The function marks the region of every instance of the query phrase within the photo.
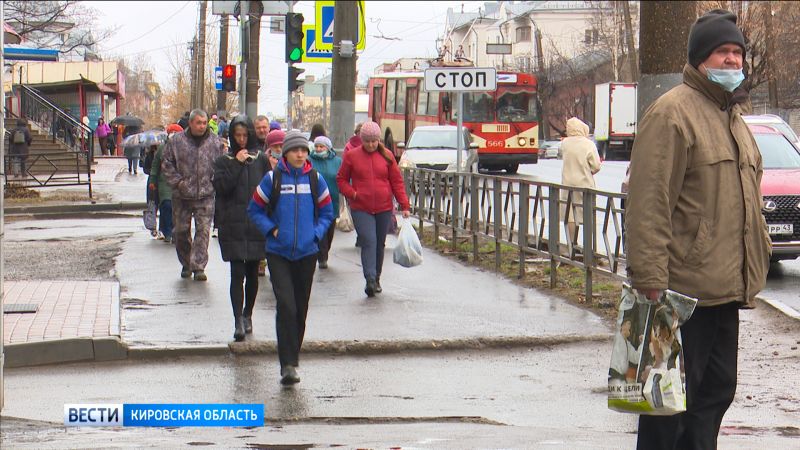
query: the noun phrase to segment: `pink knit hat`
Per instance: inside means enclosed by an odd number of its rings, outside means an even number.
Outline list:
[[[285,136],[285,132],[281,130],[274,130],[269,132],[266,139],[266,143],[267,147],[271,147],[271,146],[279,144],[283,144]]]
[[[380,127],[376,122],[372,121],[367,121],[362,124],[360,132],[360,136],[362,140],[380,140],[381,131]]]

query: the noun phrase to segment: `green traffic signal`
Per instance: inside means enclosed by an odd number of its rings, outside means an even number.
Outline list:
[[[302,14],[296,13],[287,13],[285,17],[285,61],[288,63],[300,62],[303,54],[303,40],[304,36],[303,29],[303,23],[304,19]]]

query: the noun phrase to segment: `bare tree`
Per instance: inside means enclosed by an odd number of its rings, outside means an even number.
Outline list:
[[[54,49],[59,51],[63,55],[72,55],[85,58],[94,54],[97,44],[111,36],[115,30],[99,26],[97,18],[97,11],[85,2],[71,1],[38,1],[12,0],[3,2],[6,21],[23,39],[31,42],[41,48]]]
[[[163,97],[163,123],[175,122],[186,111],[191,110],[191,76],[192,62],[189,51],[190,44],[183,45],[175,44],[168,52],[169,66],[167,70],[170,74],[170,81],[166,86],[162,86]],[[208,76],[205,77],[204,94],[204,105],[216,105],[217,92],[214,85],[213,71],[217,61],[219,52],[217,34],[215,33],[207,32],[205,72]],[[231,114],[238,111],[238,96],[234,93],[227,93],[225,103],[225,109]],[[238,54],[238,45],[229,38],[228,55]],[[212,21],[207,27],[215,25],[219,21]],[[210,107],[208,111],[213,111]]]
[[[594,48],[603,50],[610,55],[610,62],[614,81],[637,81],[637,71],[629,68],[633,60],[634,64],[637,60],[635,39],[638,34],[639,26],[638,13],[635,3],[628,1],[591,1],[590,3],[595,11],[589,22],[591,29],[598,32],[598,41]],[[626,23],[630,22],[630,33]]]
[[[124,110],[142,119],[145,123],[145,128],[158,128],[165,124],[162,114],[162,99],[160,87],[155,88],[157,84],[153,78],[154,71],[152,62],[146,54],[141,53],[133,56],[112,58],[118,60],[118,69],[125,75],[126,85],[126,98],[124,102]]]
[[[560,51],[551,40],[550,45],[551,50],[548,55],[545,68],[539,72],[539,97],[547,114],[541,119],[550,126],[544,131],[547,138],[551,129],[564,136],[566,129],[566,120],[571,117],[578,117],[589,124],[594,121],[594,88],[595,84],[612,81],[614,77],[610,53],[601,46],[595,46],[578,55],[567,55]]]
[[[700,1],[698,5],[698,16],[712,9],[726,9],[736,14],[746,42],[745,72],[747,79],[747,87],[752,90],[758,89],[765,83],[773,79],[777,86],[777,103],[780,108],[800,108],[800,92],[796,87],[800,81],[800,74],[796,71],[800,60],[800,29],[798,25],[800,17],[800,2],[781,2],[763,1],[759,2],[737,1]]]

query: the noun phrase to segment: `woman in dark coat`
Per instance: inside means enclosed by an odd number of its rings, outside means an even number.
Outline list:
[[[270,168],[268,158],[258,147],[254,127],[251,120],[245,116],[239,115],[232,120],[229,127],[229,151],[215,160],[215,169],[213,183],[216,193],[214,222],[219,230],[218,238],[223,260],[230,263],[231,271],[230,294],[235,323],[234,340],[239,341],[244,340],[245,334],[252,333],[252,314],[258,288],[258,269],[259,261],[265,258],[265,237],[250,220],[246,210],[254,191]]]

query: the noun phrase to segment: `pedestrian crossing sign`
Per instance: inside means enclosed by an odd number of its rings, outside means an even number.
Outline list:
[[[315,31],[319,37],[316,45],[318,49],[322,50],[333,51],[334,12],[334,7],[335,1],[331,0],[317,0],[315,3]],[[364,2],[358,0],[358,25],[356,41],[356,49],[361,50],[365,49],[366,38]]]
[[[333,55],[332,50],[323,50],[319,49],[315,25],[311,24],[303,26],[304,37],[303,38],[303,47],[305,51],[301,58],[301,63],[332,63]]]

